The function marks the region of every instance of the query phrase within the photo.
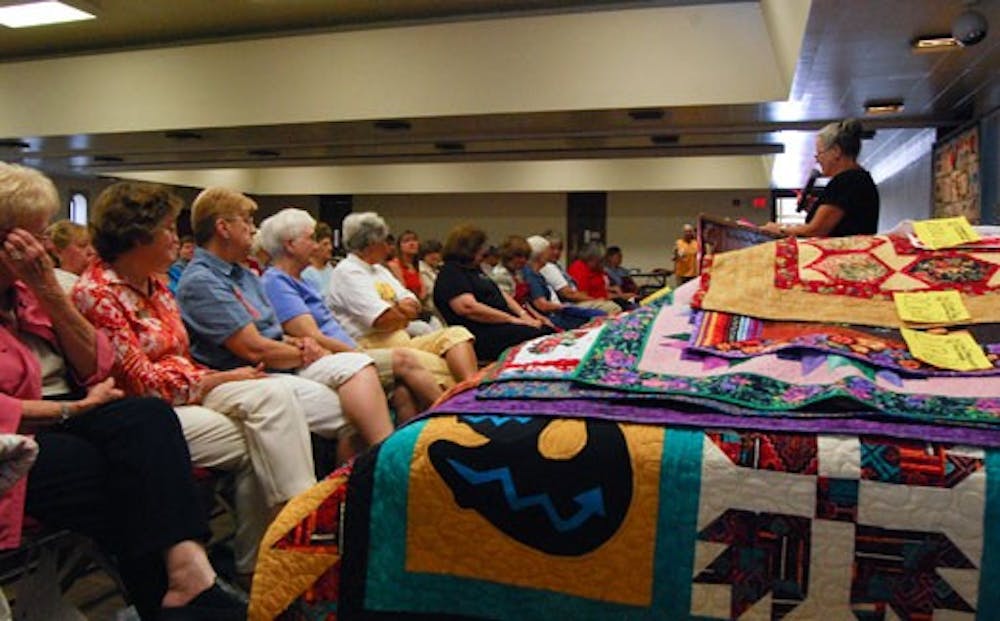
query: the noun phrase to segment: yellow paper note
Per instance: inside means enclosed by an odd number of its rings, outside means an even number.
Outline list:
[[[901,328],[901,333],[910,351],[917,359],[940,368],[962,371],[967,371],[993,368],[992,364],[986,357],[981,347],[967,331],[954,332],[943,335],[930,334],[905,328]]]
[[[893,294],[898,315],[904,322],[921,323],[936,323],[940,324],[955,323],[970,320],[971,316],[964,304],[958,291],[950,290],[946,291],[918,292],[897,292]]]
[[[917,236],[928,248],[937,249],[957,246],[967,243],[978,241],[980,237],[972,228],[966,217],[940,218],[913,222],[914,231]]]

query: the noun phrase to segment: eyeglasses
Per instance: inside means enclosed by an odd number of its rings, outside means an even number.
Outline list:
[[[821,155],[833,149],[837,145],[831,145],[831,146],[816,152],[813,158],[817,161],[819,161]]]
[[[233,222],[237,221],[241,221],[248,226],[251,230],[255,230],[256,228],[255,224],[251,216],[243,215],[226,218],[227,221]]]

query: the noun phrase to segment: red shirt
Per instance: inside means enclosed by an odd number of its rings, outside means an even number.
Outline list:
[[[389,262],[393,268],[398,268],[403,275],[402,283],[406,288],[416,295],[419,300],[424,300],[423,285],[419,270],[415,265],[407,265],[397,259],[395,259]]]
[[[567,271],[576,282],[579,290],[585,293],[590,297],[596,299],[608,299],[607,278],[602,266],[592,269],[589,267],[582,260],[578,259],[569,266]]]
[[[103,261],[94,261],[82,274],[72,293],[73,301],[87,319],[108,336],[114,349],[114,366],[112,372],[118,385],[130,396],[156,396],[176,406],[200,402],[201,395],[195,393],[194,386],[210,369],[192,360],[189,350],[189,340],[177,303],[166,285],[159,278],[150,278],[152,290],[149,295],[137,290],[120,278],[111,266]]]

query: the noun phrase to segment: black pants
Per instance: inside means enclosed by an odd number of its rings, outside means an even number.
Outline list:
[[[538,328],[517,324],[487,324],[477,323],[473,325],[465,325],[475,337],[474,347],[477,357],[480,361],[495,361],[505,349],[509,347],[530,339],[550,333],[552,331],[546,327]]]
[[[66,528],[92,537],[119,561],[122,578],[139,613],[145,619],[154,619],[167,586],[164,551],[183,540],[206,540],[210,533],[193,483],[190,456],[173,408],[160,400],[130,398],[111,403],[36,434],[40,449],[37,461],[28,475],[26,513],[49,527]]]

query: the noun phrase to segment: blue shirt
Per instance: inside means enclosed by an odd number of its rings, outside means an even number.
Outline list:
[[[281,326],[257,276],[240,265],[230,263],[201,248],[197,248],[194,257],[184,271],[178,284],[177,300],[191,340],[191,354],[199,362],[215,369],[225,370],[245,365],[249,362],[237,357],[224,346],[225,341],[252,322],[263,336],[279,341],[283,335]]]
[[[334,267],[328,263],[322,269],[318,269],[310,265],[303,270],[300,276],[302,280],[312,285],[315,290],[319,293],[321,300],[325,300],[329,293],[331,277]]]
[[[522,274],[526,282],[529,286],[529,302],[533,301],[539,298],[543,298],[550,301],[558,302],[558,298],[546,280],[540,273],[533,270],[527,265],[522,270]]]
[[[273,307],[279,322],[283,323],[304,314],[311,314],[320,330],[324,335],[342,342],[353,348],[357,346],[355,341],[346,333],[325,304],[321,296],[311,283],[293,277],[282,270],[272,266],[264,274],[261,280],[266,294]]]

